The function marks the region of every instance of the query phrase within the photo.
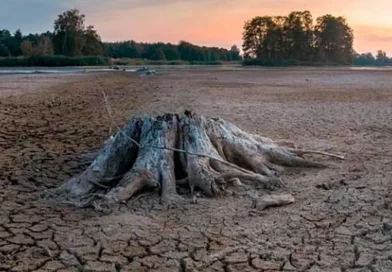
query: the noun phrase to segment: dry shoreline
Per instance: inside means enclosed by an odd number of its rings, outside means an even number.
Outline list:
[[[129,73],[116,73],[77,75],[54,75],[2,76],[0,80],[0,270],[11,271],[88,271],[296,271],[392,271],[392,185],[390,177],[392,170],[392,108],[391,71],[361,71],[325,69],[222,70],[193,68],[188,70],[168,70],[158,76],[142,77]],[[321,170],[289,170],[283,177],[287,187],[281,191],[294,194],[298,202],[290,206],[268,209],[261,214],[250,213],[250,200],[243,198],[200,199],[199,204],[163,212],[154,197],[141,198],[131,211],[125,206],[113,214],[101,215],[89,210],[80,210],[43,203],[39,199],[39,191],[56,186],[84,169],[91,159],[87,154],[99,150],[109,134],[111,123],[105,111],[101,90],[106,92],[115,111],[116,121],[122,124],[133,115],[158,114],[192,109],[200,114],[221,117],[236,123],[245,130],[277,139],[287,139],[297,142],[303,147],[346,154],[347,161],[332,161],[338,168]],[[212,259],[216,253],[220,258]]]

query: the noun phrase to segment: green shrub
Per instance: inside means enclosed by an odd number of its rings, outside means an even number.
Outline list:
[[[43,56],[21,57],[14,57],[0,58],[0,67],[29,67],[36,66],[49,67],[72,66],[97,66],[110,65],[111,63],[110,59],[106,57],[96,56],[69,57],[58,55],[51,56]]]

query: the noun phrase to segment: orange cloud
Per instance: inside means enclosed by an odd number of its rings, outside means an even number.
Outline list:
[[[285,15],[294,10],[310,10],[315,18],[326,13],[346,17],[354,30],[355,38],[355,49],[360,52],[369,51],[374,52],[380,48],[392,54],[392,20],[390,14],[392,7],[392,1],[386,0],[348,0],[344,1],[338,0],[331,0],[326,2],[307,0],[218,0],[198,0],[176,1],[172,0],[158,1],[146,0],[145,5],[131,5],[139,1],[116,0],[123,5],[118,9],[110,9],[106,5],[104,10],[98,7],[86,15],[95,26],[101,34],[104,40],[127,40],[131,39],[152,42],[157,41],[172,42],[176,43],[181,40],[185,40],[195,43],[228,47],[234,44],[241,45],[242,28],[245,21],[257,15]]]
[[[375,53],[378,49],[383,50],[391,54],[392,52],[392,27],[382,27],[363,25],[357,25],[354,30],[355,36],[355,41],[354,46],[357,52],[369,52]]]

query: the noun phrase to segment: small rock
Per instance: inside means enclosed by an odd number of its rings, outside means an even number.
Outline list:
[[[81,266],[81,265],[75,256],[64,250],[60,255],[60,259],[64,265],[69,266]]]

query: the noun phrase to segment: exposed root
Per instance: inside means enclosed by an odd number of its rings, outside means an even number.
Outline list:
[[[324,164],[307,160],[299,156],[308,153],[319,154],[339,158],[339,156],[317,151],[300,150],[286,147],[295,145],[287,141],[276,141],[256,135],[248,134],[233,124],[218,118],[205,118],[188,111],[181,115],[166,114],[155,118],[147,117],[132,119],[126,127],[121,129],[113,122],[119,131],[106,142],[103,152],[97,156],[89,168],[60,187],[47,193],[45,198],[82,207],[93,206],[99,211],[103,206],[127,202],[143,191],[149,190],[158,192],[162,203],[166,206],[181,204],[183,199],[177,192],[177,186],[189,186],[191,195],[195,195],[195,190],[201,190],[205,195],[210,196],[233,192],[230,188],[247,191],[253,191],[258,188],[271,189],[284,186],[278,175],[282,173],[285,167],[305,167],[322,168]],[[272,196],[261,198],[262,207],[292,203],[293,199],[287,196]],[[108,112],[112,120],[111,110],[108,104]]]
[[[192,195],[195,187],[200,189],[209,196],[212,196],[220,191],[214,180],[218,177],[219,173],[212,168],[210,162],[210,158],[190,155],[190,153],[182,153],[182,160],[183,166],[188,175],[188,179]],[[203,123],[204,119],[199,117],[185,116],[181,119],[180,128],[182,135],[181,148],[192,153],[198,153],[205,154],[213,158],[220,160],[222,160],[218,153],[213,146],[206,133]]]

